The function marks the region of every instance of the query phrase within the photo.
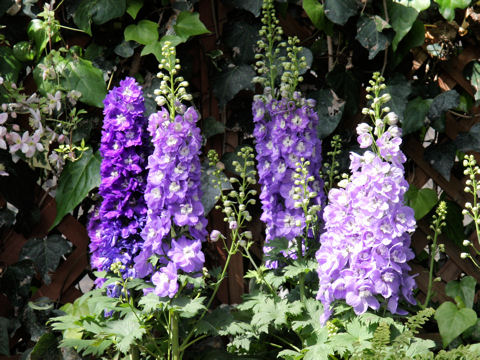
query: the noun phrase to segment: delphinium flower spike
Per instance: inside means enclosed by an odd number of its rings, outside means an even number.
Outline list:
[[[296,238],[305,235],[306,227],[306,214],[302,207],[295,206],[296,186],[295,170],[303,157],[308,180],[307,191],[316,196],[308,198],[308,204],[321,207],[323,197],[323,183],[319,175],[321,164],[321,142],[317,136],[318,116],[314,110],[315,100],[305,98],[295,89],[302,78],[301,73],[307,66],[305,57],[301,56],[297,38],[290,38],[287,44],[280,42],[282,31],[278,25],[272,0],[265,0],[263,7],[263,24],[260,35],[264,38],[257,43],[262,52],[257,55],[257,71],[260,75],[254,80],[264,86],[264,94],[255,96],[252,109],[255,126],[254,133],[256,144],[259,180],[261,187],[260,197],[263,211],[261,218],[266,224],[266,235],[264,252],[267,256],[271,250],[269,242],[281,236],[289,240],[292,249],[297,249]],[[280,83],[276,83],[281,69],[270,66],[281,61],[283,68]],[[294,258],[298,255],[296,250],[283,252],[286,258]],[[266,266],[272,268],[279,266],[277,261],[267,260]],[[280,48],[287,46],[287,58],[280,57]]]
[[[323,303],[324,311],[321,320],[324,324],[332,312],[331,304],[336,300],[343,299],[359,314],[363,313],[369,308],[376,310],[380,307],[379,297],[384,297],[388,311],[392,313],[405,313],[399,307],[399,300],[403,298],[411,303],[415,303],[412,293],[415,286],[414,278],[409,275],[410,266],[406,263],[415,256],[410,248],[410,234],[414,231],[416,224],[413,210],[404,204],[404,195],[408,187],[404,174],[403,164],[406,159],[400,148],[401,141],[401,131],[397,125],[398,117],[384,104],[390,100],[390,95],[381,93],[385,88],[384,79],[376,72],[367,89],[368,99],[372,101],[370,108],[363,109],[363,113],[371,117],[374,127],[364,123],[357,125],[358,141],[361,148],[372,149],[365,151],[363,155],[350,153],[352,175],[339,182],[340,188],[332,188],[328,193],[329,203],[324,210],[325,232],[320,236],[321,246],[316,255],[318,263],[319,290],[317,297]]]
[[[150,116],[148,126],[154,147],[153,154],[148,157],[148,176],[145,197],[148,208],[146,224],[142,234],[145,241],[141,254],[135,258],[135,268],[142,277],[150,276],[155,286],[153,290],[157,295],[173,297],[178,289],[177,276],[180,270],[186,273],[195,273],[203,270],[204,256],[200,245],[206,238],[206,221],[201,200],[200,180],[201,170],[199,156],[202,140],[199,127],[195,126],[200,114],[191,106],[187,108],[181,101],[192,99],[186,91],[187,82],[181,77],[177,76],[180,66],[175,54],[175,49],[169,42],[165,42],[162,51],[163,57],[158,76],[161,80],[160,89],[155,91],[157,104],[163,108]]]
[[[124,276],[136,276],[133,266],[133,259],[139,252],[143,243],[140,233],[144,226],[147,209],[143,196],[146,182],[146,161],[150,151],[147,139],[144,100],[140,86],[131,78],[127,78],[120,82],[120,86],[112,89],[104,100],[104,120],[100,150],[102,156],[101,171],[101,184],[99,190],[99,194],[104,200],[91,218],[88,228],[91,241],[90,247],[92,268],[102,271],[109,271],[112,264],[119,262],[124,265]]]

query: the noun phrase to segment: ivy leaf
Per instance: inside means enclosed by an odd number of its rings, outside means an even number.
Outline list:
[[[405,109],[404,116],[402,123],[402,130],[403,136],[408,134],[413,133],[421,129],[425,124],[425,120],[429,111],[431,103],[434,99],[423,99],[420,97],[416,97],[416,98],[408,102]]]
[[[460,9],[464,9],[470,5],[471,1],[472,0],[434,0],[439,6],[439,11],[444,18],[449,21],[453,21],[455,16],[455,9],[459,8]]]
[[[255,61],[255,49],[257,45],[257,42],[260,38],[258,33],[260,28],[260,26],[256,24],[252,24],[242,21],[236,21],[232,22],[227,22],[224,27],[223,37],[226,45],[232,50],[235,61],[239,63],[248,64]]]
[[[448,181],[450,180],[450,173],[454,163],[456,154],[456,148],[455,144],[451,142],[440,144],[432,144],[425,150],[424,157],[425,160]]]
[[[0,210],[0,228],[4,226],[6,227],[10,227],[11,226],[15,223],[15,219],[16,217],[15,213],[10,210],[7,208],[3,208],[1,209]]]
[[[224,3],[230,6],[246,10],[250,12],[256,17],[260,16],[263,2],[262,0],[223,0]]]
[[[22,64],[17,60],[13,53],[12,49],[6,46],[0,46],[0,57],[3,61],[0,61],[0,73],[4,79],[8,81],[17,82],[19,74],[22,68]]]
[[[58,342],[56,336],[51,332],[47,332],[42,335],[35,345],[33,349],[29,355],[29,359],[34,360],[56,360],[63,357],[60,352],[58,348]]]
[[[467,308],[471,309],[473,307],[475,292],[476,281],[473,277],[469,276],[465,276],[459,281],[449,281],[445,288],[445,293],[450,297],[455,299],[459,296],[462,301],[463,305]]]
[[[346,101],[344,108],[345,114],[347,116],[352,116],[358,112],[360,83],[353,73],[353,72],[342,69],[341,65],[337,65],[332,71],[327,74],[326,79],[327,84],[334,90],[337,95]]]
[[[425,27],[423,22],[417,19],[413,24],[410,31],[407,34],[399,43],[395,51],[395,55],[391,61],[392,68],[395,68],[410,51],[413,48],[424,45],[425,35]]]
[[[98,150],[94,155],[91,148],[83,153],[83,156],[75,162],[71,162],[67,163],[62,172],[58,182],[58,186],[56,194],[57,211],[57,215],[51,229],[58,225],[65,215],[74,209],[87,195],[92,189],[99,186],[101,181],[100,172],[101,157]]]
[[[469,308],[458,309],[456,305],[451,302],[445,302],[439,306],[435,313],[435,319],[436,319],[444,347],[451,343],[454,339],[476,323],[477,319],[477,315],[475,311]]]
[[[391,100],[387,104],[391,109],[391,111],[395,112],[399,118],[400,121],[402,122],[404,118],[404,114],[407,104],[407,99],[411,92],[411,85],[405,78],[402,74],[396,73],[393,77],[386,82],[386,89],[381,92],[381,94],[387,93],[391,95]]]
[[[61,84],[68,90],[77,90],[82,94],[79,100],[86,104],[98,107],[103,109],[103,100],[107,93],[105,81],[101,70],[93,66],[91,62],[87,60],[69,55],[66,59],[66,63],[67,65],[62,75]]]
[[[41,275],[46,284],[50,284],[51,281],[48,273],[55,271],[62,256],[70,250],[71,246],[69,242],[60,235],[53,234],[47,237],[29,239],[22,249],[19,258],[20,260],[29,259],[33,261],[37,270]]]
[[[369,60],[373,59],[380,51],[384,50],[388,47],[389,43],[388,37],[384,34],[378,28],[382,26],[381,18],[377,16],[372,17],[363,15],[357,20],[357,33],[356,38],[360,43],[363,47],[369,50]]]
[[[460,100],[460,96],[456,90],[450,90],[437,95],[434,99],[431,105],[429,110],[428,117],[432,123],[432,127],[436,130],[440,132],[445,132],[445,116],[444,112],[450,109],[455,108],[459,105]]]
[[[302,4],[303,8],[315,27],[320,30],[324,30],[325,26],[325,14],[323,5],[317,0],[304,0]]]
[[[317,101],[315,108],[319,118],[317,129],[317,136],[321,139],[323,139],[330,135],[337,127],[342,117],[345,105],[345,101],[338,97],[332,89],[321,89],[309,94],[309,96]]]
[[[176,35],[188,40],[189,37],[204,34],[210,32],[200,20],[198,13],[194,13],[187,11],[182,11],[177,17],[175,26],[173,25]]]
[[[92,35],[91,30],[91,24],[94,23],[98,25],[101,25],[113,19],[121,16],[125,13],[126,7],[126,0],[83,0],[78,7],[73,15],[73,21],[80,29],[84,30],[87,34]]]
[[[455,140],[455,144],[458,150],[464,152],[470,151],[474,151],[479,152],[480,150],[480,123],[476,123],[476,124],[472,126],[468,132],[460,133]]]
[[[408,190],[405,194],[405,198],[406,204],[414,210],[415,214],[415,218],[417,221],[421,219],[430,212],[437,203],[438,202],[437,193],[432,189],[425,188],[421,189],[416,188],[414,185],[410,185]]]
[[[429,0],[394,0],[395,2],[403,5],[407,7],[412,7],[419,12],[420,12],[429,8],[430,6],[431,1]]]
[[[219,74],[214,80],[214,85],[213,92],[219,101],[219,106],[225,106],[230,100],[234,98],[237,93],[242,90],[252,90],[253,92],[254,87],[252,83],[252,80],[255,75],[254,69],[247,65],[240,65],[229,69]]]
[[[222,123],[216,120],[214,117],[210,116],[205,119],[202,126],[203,130],[203,134],[206,139],[218,134],[223,134],[225,131],[225,125]]]
[[[469,80],[471,84],[475,89],[476,91],[474,95],[474,99],[477,101],[480,100],[480,62],[476,61],[472,61],[464,68],[463,72],[467,80]]]
[[[116,54],[124,58],[128,58],[134,54],[134,49],[140,45],[132,41],[122,41],[121,43],[117,45],[114,49],[115,54]]]
[[[127,0],[126,7],[126,12],[135,20],[138,13],[143,6],[143,0]]]
[[[408,7],[403,5],[399,3],[392,2],[388,9],[391,21],[390,22],[392,27],[395,31],[395,35],[392,42],[392,48],[395,52],[399,43],[408,33],[412,27],[418,15],[418,11],[413,7]]]
[[[205,216],[209,214],[217,202],[217,197],[221,195],[220,189],[212,183],[218,181],[216,176],[213,173],[214,167],[209,166],[207,161],[202,164],[201,183],[202,199],[201,199],[204,210]],[[232,186],[225,175],[222,172],[221,186],[222,190],[231,190]]]
[[[125,28],[124,33],[125,41],[129,41],[132,40],[144,45],[155,42],[157,41],[159,36],[158,31],[158,24],[152,21],[148,20],[142,20],[135,24],[131,24]]]
[[[349,18],[357,14],[359,10],[359,3],[355,0],[326,0],[324,4],[324,12],[327,18],[331,21],[336,24],[343,25],[347,22]]]

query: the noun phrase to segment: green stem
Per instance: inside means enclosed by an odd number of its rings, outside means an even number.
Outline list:
[[[179,360],[181,359],[179,343],[179,335],[178,320],[178,316],[173,309],[170,309],[170,316],[171,320],[170,324],[171,336],[171,359],[174,360]]]
[[[212,303],[218,291],[221,284],[226,276],[226,272],[230,261],[232,256],[236,253],[237,247],[238,247],[236,239],[236,232],[232,232],[232,240],[231,245],[229,250],[228,248],[228,253],[226,261],[219,279],[216,284],[212,294],[204,310],[200,316],[196,321],[192,327],[189,333],[185,339],[180,346],[180,352],[183,353],[186,349],[190,343],[188,342],[193,335],[196,328],[198,324],[203,318],[206,314]]]
[[[271,336],[279,340],[285,344],[289,346],[293,349],[298,352],[301,352],[301,349],[300,349],[296,346],[284,339],[279,336],[275,335],[276,334],[271,334]]]
[[[424,303],[423,308],[426,308],[428,305],[432,295],[433,277],[434,259],[437,249],[437,240],[438,234],[436,230],[435,231],[435,232],[431,249],[430,259],[429,270],[429,276],[427,292],[426,298]]]
[[[274,297],[278,297],[278,295],[268,282],[266,282],[262,272],[261,272],[256,264],[253,259],[250,253],[249,252],[247,247],[245,247],[245,252],[247,257],[255,269],[257,273],[261,277],[262,281],[262,283],[266,284],[270,291]]]
[[[302,271],[300,274],[299,282],[300,298],[301,302],[305,304],[305,273]],[[303,259],[302,238],[298,236],[297,241],[297,257],[299,261],[302,261]]]

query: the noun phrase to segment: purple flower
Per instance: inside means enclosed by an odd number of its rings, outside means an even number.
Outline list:
[[[173,298],[178,290],[177,273],[177,269],[174,263],[170,262],[168,265],[163,267],[152,275],[152,281],[155,286],[154,293],[160,297],[167,297]]]
[[[108,271],[113,263],[120,262],[125,265],[124,276],[135,276],[133,269],[133,257],[139,253],[144,242],[140,234],[144,226],[147,209],[143,196],[145,190],[146,166],[146,159],[150,152],[147,142],[146,121],[143,115],[144,109],[144,101],[141,88],[133,78],[127,78],[120,82],[120,86],[112,89],[104,100],[104,120],[100,150],[102,157],[101,170],[101,183],[98,194],[104,199],[91,218],[88,229],[91,240],[90,248],[92,268],[102,271]]]
[[[294,173],[301,158],[310,162],[308,169],[308,176],[313,176],[315,180],[309,184],[309,192],[316,191],[318,195],[312,199],[311,204],[322,205],[324,200],[323,183],[319,176],[319,172],[321,165],[321,142],[318,138],[316,132],[318,117],[313,107],[315,102],[301,99],[296,102],[286,98],[266,100],[266,97],[257,97],[254,102],[252,108],[255,125],[254,135],[256,139],[256,146],[259,180],[261,187],[260,199],[262,203],[263,212],[260,219],[266,223],[266,235],[264,253],[268,255],[271,249],[267,244],[272,240],[279,237],[284,237],[291,242],[298,236],[304,233],[305,225],[305,215],[303,210],[295,207],[294,192],[295,185]],[[288,258],[296,258],[296,251],[286,251],[283,255]],[[267,267],[273,268],[278,266],[278,262],[266,261]]]
[[[336,300],[344,299],[358,315],[370,308],[377,311],[380,306],[379,297],[383,297],[388,310],[394,313],[404,313],[398,307],[398,303],[401,298],[411,303],[416,303],[411,293],[416,283],[409,274],[410,268],[407,263],[415,256],[410,248],[410,235],[416,227],[413,210],[404,205],[404,195],[408,187],[404,174],[403,164],[405,157],[400,149],[401,139],[401,130],[394,125],[386,129],[388,122],[382,123],[378,121],[372,133],[380,136],[376,140],[371,136],[372,128],[366,124],[361,124],[357,127],[358,141],[361,147],[368,147],[375,142],[378,154],[368,150],[362,155],[352,153],[350,168],[352,175],[344,188],[333,189],[328,193],[329,203],[324,210],[325,232],[320,236],[321,246],[315,255],[318,262],[319,289],[317,299],[321,300],[325,311],[320,321],[324,323],[332,313],[331,304]]]
[[[200,271],[202,269],[205,259],[203,252],[201,250],[201,244],[200,240],[190,240],[183,236],[178,239],[179,240],[172,239],[171,244],[172,248],[168,251],[168,255],[172,262],[180,269],[188,273]]]

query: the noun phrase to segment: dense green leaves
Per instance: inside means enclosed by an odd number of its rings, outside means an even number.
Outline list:
[[[428,115],[429,118],[432,122],[432,127],[436,130],[440,132],[445,132],[445,111],[456,107],[459,105],[460,97],[457,91],[453,90],[450,90],[437,95],[434,99],[431,105]]]
[[[324,11],[327,18],[331,21],[336,24],[343,25],[347,22],[349,18],[357,14],[360,8],[359,6],[360,4],[355,0],[325,0],[324,7]]]
[[[476,281],[473,277],[469,276],[465,276],[459,281],[452,281],[448,282],[445,288],[445,293],[452,298],[459,304],[463,307],[472,308],[474,303]]]
[[[459,8],[460,9],[464,9],[471,4],[471,0],[434,0],[439,6],[439,10],[442,15],[446,20],[450,21],[454,20],[455,14],[455,9]]]
[[[439,306],[435,314],[435,318],[437,321],[439,330],[442,337],[443,345],[445,347],[453,341],[454,339],[476,323],[477,319],[477,315],[475,311],[469,308],[463,308],[459,309],[456,305],[450,302],[445,302]]]
[[[124,31],[125,41],[129,41],[132,40],[144,45],[157,41],[159,36],[158,31],[158,24],[152,21],[148,20],[141,20],[136,24],[132,24],[126,27]]]
[[[81,29],[90,35],[92,35],[91,28],[92,23],[99,25],[101,25],[113,19],[121,16],[125,13],[126,7],[126,0],[83,0],[76,10],[73,16],[74,23]]]
[[[237,63],[242,63],[246,64],[254,62],[255,50],[259,36],[258,34],[260,26],[256,24],[251,24],[244,21],[236,21],[225,24],[224,31],[224,40],[226,45],[229,46],[233,53],[233,57]]]
[[[57,360],[62,357],[63,357],[58,348],[58,343],[56,335],[50,332],[48,332],[43,334],[35,345],[32,351],[28,357],[32,360]]]
[[[396,73],[393,77],[386,82],[387,87],[382,93],[387,93],[391,95],[391,99],[387,104],[391,109],[391,111],[395,112],[398,116],[399,120],[402,122],[404,118],[404,112],[406,108],[407,104],[407,99],[411,92],[411,85],[403,75]]]
[[[67,163],[59,179],[56,196],[57,208],[57,215],[51,228],[55,227],[62,220],[64,216],[75,208],[87,195],[92,189],[100,185],[100,169],[101,157],[98,152],[93,154],[91,148],[83,153],[81,159],[74,162]]]
[[[240,65],[229,69],[219,74],[214,80],[215,85],[213,89],[214,94],[219,101],[219,105],[223,106],[235,96],[240,90],[253,90],[252,80],[255,75],[254,69],[247,65]]]
[[[25,41],[21,41],[13,45],[13,53],[16,59],[22,62],[26,62],[31,61],[35,58],[35,51],[33,47],[32,43]]]
[[[19,74],[22,68],[22,65],[15,57],[12,49],[8,47],[4,46],[0,46],[0,57],[3,61],[0,61],[0,74],[4,79],[9,81],[16,82],[18,79]]]
[[[430,6],[431,1],[429,0],[396,0],[394,1],[408,7],[412,7],[418,12],[420,12],[429,8]]]
[[[70,250],[71,246],[69,242],[66,239],[59,235],[51,235],[43,238],[35,238],[28,240],[21,250],[20,259],[29,259],[33,261],[37,270],[41,275],[46,284],[50,284],[50,277],[47,273],[54,271],[57,267],[61,258]]]
[[[410,185],[408,190],[405,194],[405,198],[406,204],[414,210],[415,214],[415,218],[417,221],[421,219],[432,210],[438,201],[437,194],[433,189],[426,188],[420,189],[416,188],[414,185]]]
[[[127,0],[126,7],[126,12],[134,19],[136,19],[138,13],[141,9],[143,6],[143,0]]]

